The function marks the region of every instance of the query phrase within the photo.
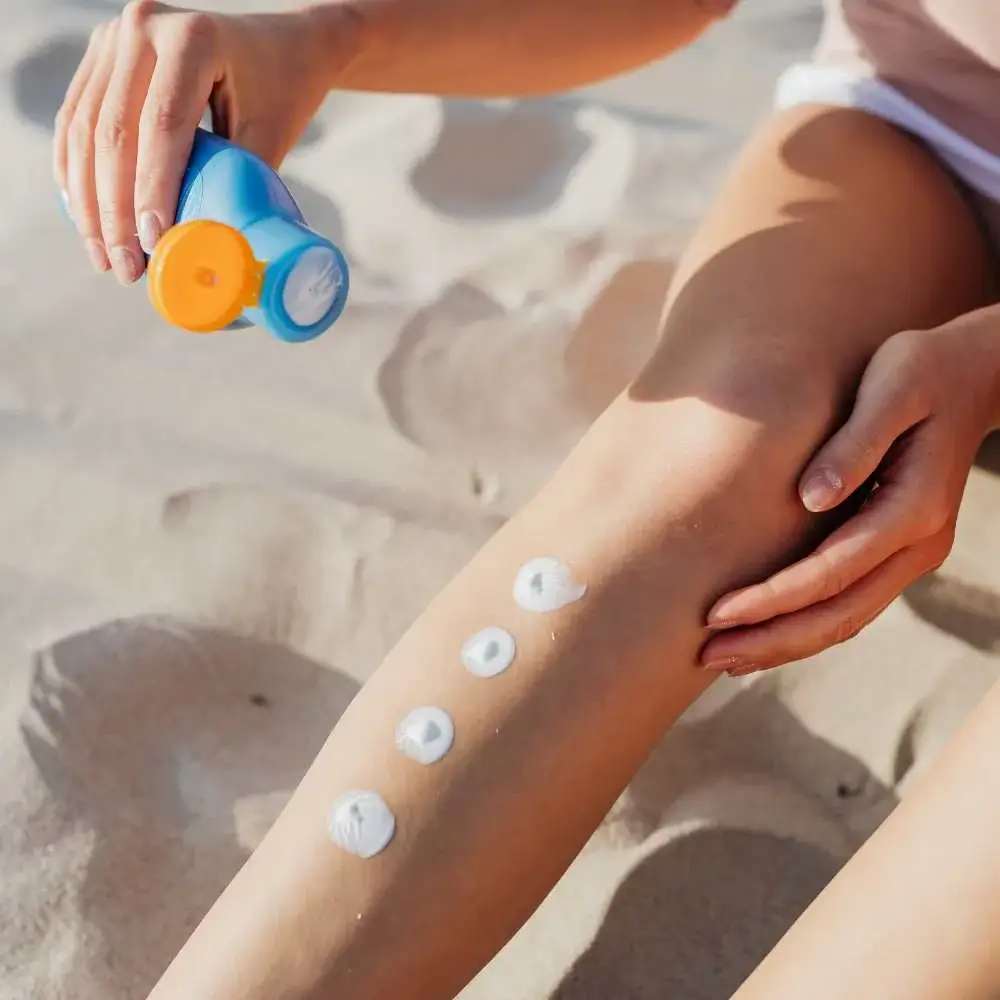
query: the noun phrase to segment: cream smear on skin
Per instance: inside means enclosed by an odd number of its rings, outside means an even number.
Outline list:
[[[507,670],[513,662],[516,654],[516,641],[510,633],[500,627],[489,627],[480,631],[466,641],[461,650],[461,660],[466,669],[477,676],[485,678],[493,677]]]
[[[383,799],[376,792],[365,790],[352,790],[341,796],[334,804],[329,816],[328,829],[333,842],[349,853],[367,860],[382,852],[390,844],[395,832],[395,817]]]
[[[385,801],[375,791],[355,790],[344,794],[333,804],[328,823],[331,839],[344,850],[361,858],[371,858],[385,850],[395,836],[396,820]],[[530,612],[551,613],[579,600],[587,593],[587,586],[574,580],[571,570],[554,557],[540,557],[526,562],[516,574],[512,595],[518,606]],[[455,736],[454,722],[446,711],[431,705],[413,709],[398,724],[395,737],[397,747],[404,755],[423,765],[430,765],[442,759],[453,747]],[[476,633],[463,644],[460,655],[463,665],[475,676],[489,678],[505,672],[513,663],[517,650],[515,637],[503,628],[491,626]]]
[[[396,732],[396,744],[398,749],[409,758],[423,765],[429,765],[438,761],[448,753],[454,742],[454,725],[452,719],[446,712],[439,708],[427,706],[414,709],[399,723]]]
[[[581,599],[587,591],[586,585],[575,582],[569,568],[553,557],[539,557],[523,565],[516,577],[513,590],[514,601],[525,610],[538,613],[550,613],[558,610]]]

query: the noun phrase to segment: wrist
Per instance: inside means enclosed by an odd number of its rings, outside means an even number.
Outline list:
[[[349,68],[362,51],[366,21],[363,15],[361,3],[356,0],[329,0],[301,6],[292,16],[296,18],[300,29],[301,43],[308,55],[311,80],[325,92],[344,87]]]
[[[988,409],[988,433],[1000,429],[1000,306],[994,306],[981,311],[982,321],[978,328],[981,351],[980,359],[986,379],[986,393],[985,402]]]

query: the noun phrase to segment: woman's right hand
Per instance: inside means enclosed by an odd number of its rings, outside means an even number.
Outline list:
[[[111,269],[124,285],[136,281],[145,269],[143,249],[148,253],[173,222],[182,177],[188,161],[196,129],[207,108],[211,109],[215,130],[277,167],[302,133],[327,92],[332,75],[326,25],[318,23],[319,13],[304,11],[281,14],[229,16],[180,9],[152,0],[132,0],[118,17],[96,29],[57,116],[54,147],[54,174],[94,266],[100,271]]]

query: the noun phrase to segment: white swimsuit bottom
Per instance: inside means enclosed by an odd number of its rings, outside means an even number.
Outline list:
[[[820,104],[859,109],[892,123],[920,139],[963,181],[972,189],[993,201],[1000,202],[1000,157],[983,149],[946,125],[881,79],[831,67],[804,63],[793,66],[779,78],[775,98],[775,105],[781,109],[807,104]]]

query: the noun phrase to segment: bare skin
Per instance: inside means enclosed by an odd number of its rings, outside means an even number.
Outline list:
[[[733,1000],[849,1000],[876,995],[882,1000],[994,1000],[1000,990],[1000,953],[997,949],[995,929],[1000,918],[1000,867],[996,863],[996,835],[1000,825],[1000,802],[996,763],[1000,749],[1000,687],[995,687],[914,791],[820,896],[738,992]]]
[[[932,328],[987,302],[990,268],[979,232],[961,197],[926,152],[889,126],[857,112],[810,108],[783,115],[765,127],[750,145],[683,261],[669,295],[660,346],[643,375],[603,415],[541,493],[486,546],[411,628],[342,718],[282,816],[153,991],[151,1000],[315,1000],[322,998],[444,1000],[454,996],[522,924],[564,871],[664,732],[714,677],[698,666],[708,608],[730,589],[757,581],[810,548],[831,525],[804,509],[795,491],[802,469],[851,406],[863,370],[877,348],[899,330]],[[325,825],[332,800],[349,788],[376,788],[398,816],[398,834],[385,852],[366,862],[331,845]],[[533,615],[514,606],[510,589],[519,566],[536,555],[557,555],[590,587],[584,599],[552,615]],[[438,704],[454,715],[455,749],[439,764],[423,769],[395,752],[394,726],[413,706]],[[517,635],[519,655],[509,672],[487,682],[462,671],[457,652],[468,635],[495,623]],[[774,959],[770,975],[786,992],[755,991],[752,996],[814,996],[814,980],[796,948]],[[823,920],[803,940],[822,959]],[[910,990],[907,997],[966,997]],[[823,989],[843,970],[830,962]],[[843,905],[830,918],[838,927],[849,910]]]
[[[592,0],[584,18],[575,0],[330,0],[275,13],[229,16],[147,0],[130,0],[119,16],[96,28],[56,119],[53,170],[93,267],[129,285],[144,273],[145,258],[174,219],[180,182],[191,151],[194,132],[206,109],[211,108],[215,129],[277,168],[330,90],[343,89],[473,96],[505,96],[547,93],[579,86],[631,69],[687,44],[730,9],[734,0]]]

